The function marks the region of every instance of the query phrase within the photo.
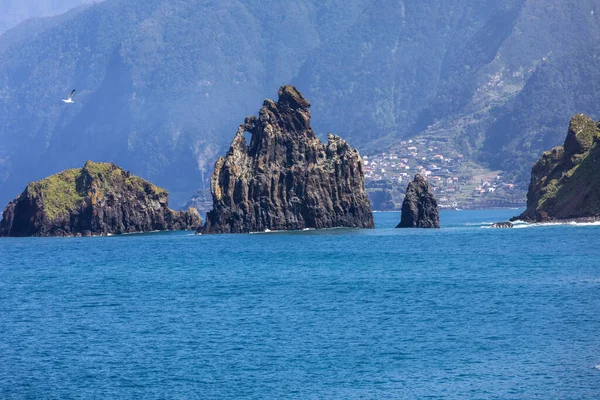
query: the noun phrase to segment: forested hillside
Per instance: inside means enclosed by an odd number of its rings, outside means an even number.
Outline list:
[[[444,136],[469,158],[509,172],[524,183],[533,162],[543,150],[560,143],[570,115],[582,111],[598,119],[600,69],[599,65],[600,11],[596,0],[459,0],[452,2],[437,0],[278,0],[108,0],[37,24],[21,26],[0,36],[0,202],[6,203],[28,182],[92,159],[114,162],[174,192],[175,203],[207,183],[215,157],[225,149],[242,117],[254,114],[262,98],[273,97],[281,84],[294,83],[311,102],[314,125],[318,133],[337,132],[365,153],[381,151],[410,136]],[[60,100],[76,87],[75,104],[65,105]]]
[[[371,5],[346,35],[324,45],[307,60],[296,82],[310,89],[306,95],[314,101],[317,127],[325,130],[338,129],[348,132],[352,141],[362,141],[366,149],[384,148],[402,137],[424,136],[442,136],[451,138],[459,150],[492,167],[506,169],[521,181],[526,181],[531,164],[543,150],[560,142],[571,115],[582,111],[598,117],[600,108],[598,45],[600,37],[600,9],[595,0],[513,0],[489,2],[463,1],[454,2],[432,1],[422,2],[386,1]]]

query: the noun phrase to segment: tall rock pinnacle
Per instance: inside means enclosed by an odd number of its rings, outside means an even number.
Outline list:
[[[401,221],[397,228],[440,228],[440,221],[437,201],[431,191],[428,183],[421,175],[417,174],[412,182],[408,185],[405,198],[403,203],[402,210]]]
[[[265,100],[258,117],[250,117],[239,127],[226,156],[217,160],[211,182],[211,190],[213,198],[213,210],[208,213],[206,223],[201,233],[234,233],[257,232],[269,230],[296,230],[341,227],[374,228],[374,223],[370,205],[364,187],[363,162],[358,152],[337,136],[329,134],[327,144],[321,143],[310,126],[310,104],[294,86],[284,86],[279,89],[279,101]],[[248,132],[251,136],[250,143],[245,139]]]

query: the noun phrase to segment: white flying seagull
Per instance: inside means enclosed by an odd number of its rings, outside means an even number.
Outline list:
[[[76,90],[74,88],[70,94],[68,98],[69,99],[63,99],[62,101],[65,103],[74,103],[74,101],[72,99],[74,94]]]

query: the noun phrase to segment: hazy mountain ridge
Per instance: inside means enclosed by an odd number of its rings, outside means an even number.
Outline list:
[[[513,171],[523,181],[528,180],[530,167],[544,149],[560,143],[571,115],[580,112],[598,115],[600,100],[600,92],[593,89],[600,78],[600,70],[595,67],[597,56],[596,44],[600,36],[600,18],[596,11],[598,6],[592,1],[555,0],[551,2],[535,0],[524,2],[510,33],[499,48],[493,60],[482,68],[474,79],[476,89],[467,106],[459,113],[459,117],[471,119],[462,132],[462,137],[457,137],[459,146],[468,151],[472,148],[477,159],[490,162],[492,167]],[[446,124],[454,125],[452,120]]]
[[[15,192],[24,182],[64,168],[94,155],[103,159],[117,162],[166,186],[172,191],[190,191],[206,182],[217,154],[230,139],[241,116],[255,112],[253,104],[259,103],[283,82],[290,81],[310,50],[319,44],[321,35],[332,35],[333,24],[343,29],[345,21],[327,25],[327,29],[318,30],[316,20],[332,18],[342,2],[337,0],[314,5],[311,1],[281,3],[276,1],[260,2],[121,1],[114,0],[92,6],[79,14],[76,21],[54,27],[22,46],[12,47],[0,55],[0,110],[1,138],[5,144],[1,152],[4,189]],[[72,87],[78,88],[75,105],[66,108],[60,101]],[[294,35],[280,36],[281,27],[294,31]],[[329,6],[324,15],[318,11]]]
[[[33,18],[26,20],[15,27],[1,34],[0,35],[0,53],[13,46],[16,46],[24,42],[30,41],[34,36],[42,34],[48,29],[60,24],[68,21],[91,5],[90,4],[86,4],[74,8],[64,13],[54,17],[40,18]]]
[[[174,192],[174,205],[197,188],[207,184],[214,160],[231,139],[241,116],[256,113],[255,104],[274,95],[277,86],[292,82],[312,100],[315,130],[319,134],[338,133],[363,151],[383,150],[406,136],[431,135],[448,137],[468,156],[507,169],[525,182],[532,163],[544,149],[559,144],[570,115],[583,111],[596,118],[600,97],[592,82],[600,82],[596,59],[600,24],[594,0],[526,0],[488,1],[462,0],[451,3],[439,0],[330,1],[229,0],[225,1],[153,0],[107,0],[79,12],[67,21],[48,23],[43,32],[2,47],[0,39],[0,202],[14,197],[27,182],[93,158],[116,163]],[[71,88],[77,88],[76,103],[66,108],[60,101]]]
[[[46,17],[60,14],[78,6],[102,0],[62,0],[58,1],[48,0],[4,0],[0,2],[0,34],[14,27],[27,19],[34,18]]]

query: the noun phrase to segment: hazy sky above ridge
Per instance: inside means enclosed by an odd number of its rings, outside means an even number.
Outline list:
[[[45,17],[60,14],[80,5],[101,1],[102,0],[0,0],[0,34],[22,22],[27,19],[37,17]]]

